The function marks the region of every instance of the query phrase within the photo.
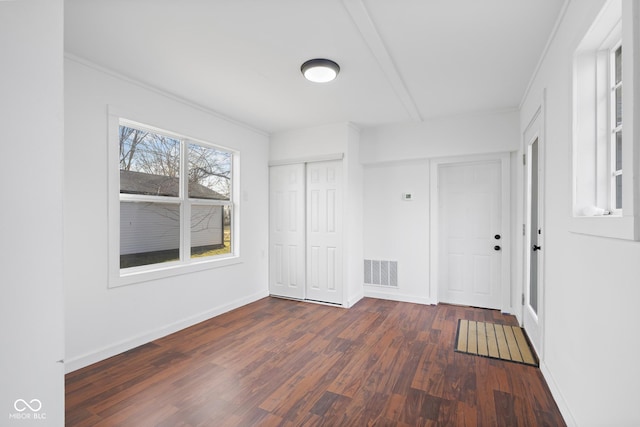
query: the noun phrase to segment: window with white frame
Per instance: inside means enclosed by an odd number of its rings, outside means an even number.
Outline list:
[[[630,240],[640,240],[640,212],[637,207],[639,190],[634,178],[640,169],[637,153],[640,148],[637,136],[639,95],[636,87],[639,83],[637,67],[640,61],[640,3],[617,0],[608,0],[576,46],[573,59],[573,95],[572,170],[573,186],[572,215],[570,229],[575,233]]]
[[[622,216],[623,159],[622,102],[623,91],[621,11],[620,0],[610,2],[587,33],[579,45],[574,58],[574,129],[573,142],[574,162],[573,166],[574,184],[574,216]]]
[[[230,256],[234,251],[232,227],[234,205],[233,201],[234,155],[231,151],[208,143],[193,140],[176,134],[120,119],[118,125],[119,182],[119,268],[121,272],[140,272],[156,270],[168,266],[180,266]]]
[[[609,55],[610,71],[609,75],[610,101],[608,110],[610,117],[610,159],[609,163],[610,177],[610,206],[612,212],[620,212],[622,209],[622,157],[623,153],[622,144],[622,128],[623,124],[622,105],[622,46],[620,41],[610,51]]]

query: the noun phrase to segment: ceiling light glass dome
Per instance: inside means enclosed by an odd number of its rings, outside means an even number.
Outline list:
[[[340,70],[339,65],[335,62],[328,59],[317,58],[309,60],[302,64],[301,71],[305,78],[310,81],[318,83],[325,83],[334,80],[337,76]]]

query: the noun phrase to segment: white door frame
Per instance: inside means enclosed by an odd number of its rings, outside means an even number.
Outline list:
[[[438,269],[439,253],[439,220],[438,216],[439,208],[439,170],[442,165],[460,164],[487,161],[499,161],[501,166],[501,211],[503,226],[501,243],[503,256],[502,263],[501,286],[501,312],[511,312],[511,201],[510,153],[495,153],[491,154],[453,157],[433,159],[430,162],[430,245],[430,269],[429,300],[431,304],[439,303],[438,288],[439,273]]]
[[[533,115],[523,133],[522,149],[526,156],[526,164],[523,169],[523,221],[525,232],[522,247],[522,292],[521,321],[532,343],[539,358],[543,360],[544,342],[544,319],[545,305],[544,301],[545,280],[544,269],[545,237],[544,204],[545,178],[544,174],[545,166],[544,109],[545,93],[543,93],[543,101]],[[538,228],[543,231],[538,237],[538,243],[542,248],[537,255],[538,274],[537,278],[538,300],[537,313],[531,313],[529,307],[530,254],[531,248],[531,215],[530,208],[531,186],[530,178],[531,154],[531,144],[537,140],[538,149]],[[527,324],[532,324],[524,319],[528,316],[533,316],[537,326],[534,330],[527,328]]]

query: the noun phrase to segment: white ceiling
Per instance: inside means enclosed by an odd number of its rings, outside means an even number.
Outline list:
[[[565,0],[65,0],[65,49],[68,53],[180,97],[256,128],[270,132],[341,122],[351,122],[363,127],[469,113],[517,108],[522,98]],[[324,86],[304,81],[299,68],[304,61],[316,57],[327,57],[339,63],[342,70],[337,80]]]

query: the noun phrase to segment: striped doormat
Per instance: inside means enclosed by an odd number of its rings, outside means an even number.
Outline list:
[[[470,354],[492,358],[506,360],[529,365],[538,366],[538,362],[534,353],[531,349],[522,329],[517,326],[511,326],[491,323],[471,321],[460,319],[458,322],[455,347],[455,351]]]

